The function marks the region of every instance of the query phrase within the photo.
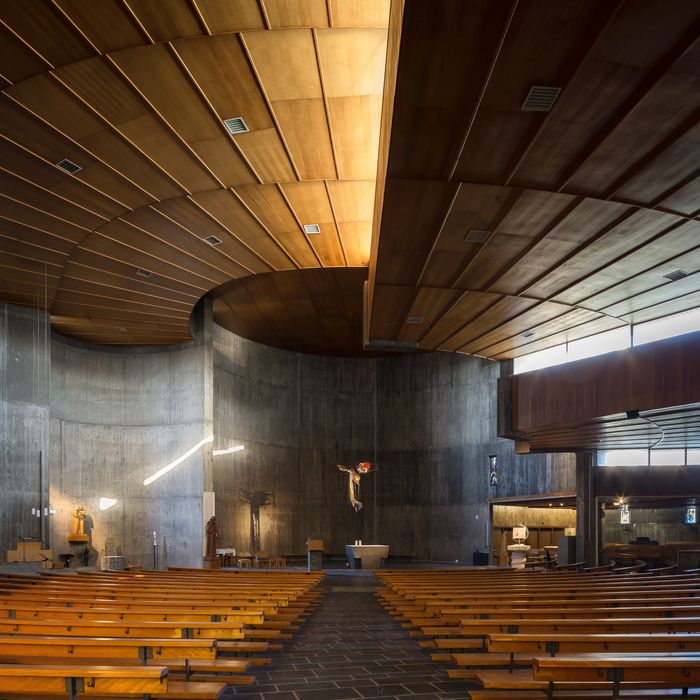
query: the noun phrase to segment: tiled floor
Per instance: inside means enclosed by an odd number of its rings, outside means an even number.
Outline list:
[[[323,602],[281,654],[276,654],[271,665],[255,668],[257,683],[251,686],[231,687],[227,692],[226,698],[238,697],[242,700],[341,700],[348,698],[401,698],[405,700],[426,700],[436,698],[466,698],[469,682],[449,680],[443,668],[432,660],[380,606],[372,592],[379,582],[363,572],[352,574],[328,572],[324,585],[325,593]]]

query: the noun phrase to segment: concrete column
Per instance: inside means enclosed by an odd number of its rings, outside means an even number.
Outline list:
[[[597,509],[593,483],[593,471],[595,464],[593,451],[582,451],[576,453],[576,557],[578,561],[584,561],[589,565],[596,565],[598,554],[598,524]]]

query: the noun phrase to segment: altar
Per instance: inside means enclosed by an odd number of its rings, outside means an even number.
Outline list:
[[[388,556],[389,550],[389,545],[345,545],[346,557],[351,568],[356,569],[372,569],[381,567]]]

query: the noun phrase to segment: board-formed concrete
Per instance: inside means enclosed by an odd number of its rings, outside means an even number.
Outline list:
[[[259,525],[259,547],[273,555],[302,553],[307,536],[324,540],[326,551],[342,555],[345,545],[354,542],[390,544],[391,553],[441,561],[471,561],[474,550],[484,551],[488,544],[488,501],[490,497],[574,490],[574,466],[572,455],[514,455],[512,442],[496,437],[496,387],[500,365],[478,358],[440,352],[370,358],[321,357],[269,348],[236,336],[213,323],[206,299],[193,314],[193,341],[173,347],[123,348],[100,347],[55,336],[49,344],[40,336],[47,320],[38,312],[4,304],[0,318],[0,377],[2,381],[0,443],[5,490],[1,495],[4,547],[11,546],[18,535],[39,535],[39,524],[29,511],[40,503],[38,476],[40,449],[47,449],[51,504],[51,543],[56,554],[67,551],[71,511],[80,504],[87,508],[94,563],[108,543],[134,564],[151,565],[154,530],[160,547],[166,538],[168,565],[201,565],[205,492],[215,491],[221,545],[251,554],[251,526]],[[362,478],[359,513],[348,504],[348,476],[336,467],[369,460],[377,469]],[[209,437],[213,438],[161,479],[146,487],[142,481]],[[490,486],[488,455],[499,456],[499,484]],[[244,444],[244,451],[217,456],[212,451]],[[100,510],[100,497],[117,500],[109,510]]]

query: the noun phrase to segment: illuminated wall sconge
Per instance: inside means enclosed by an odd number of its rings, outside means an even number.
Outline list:
[[[225,449],[213,450],[213,455],[218,456],[237,452],[242,451],[245,449],[244,445],[238,445]]]
[[[101,497],[99,500],[99,509],[102,511],[107,510],[113,506],[117,503],[117,499],[111,498]]]
[[[182,455],[172,462],[159,470],[152,475],[146,478],[143,482],[143,486],[147,486],[155,481],[173,469],[184,461],[207,443],[213,442],[214,436],[210,435],[199,442]]]

